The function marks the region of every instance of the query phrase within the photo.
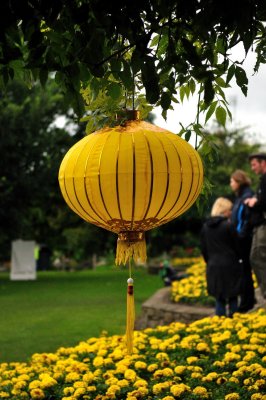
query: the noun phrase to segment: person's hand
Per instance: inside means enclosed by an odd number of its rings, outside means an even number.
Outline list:
[[[255,197],[250,197],[252,198],[247,198],[244,202],[244,204],[248,205],[247,206],[252,208],[257,203],[258,199]]]

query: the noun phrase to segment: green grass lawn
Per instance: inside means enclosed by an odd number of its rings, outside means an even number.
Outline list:
[[[87,270],[75,272],[38,272],[37,281],[9,281],[9,273],[0,273],[0,362],[21,361],[26,361],[33,353],[54,352],[57,348],[75,345],[79,342],[94,336],[99,336],[104,329],[109,334],[124,334],[126,315],[126,292],[128,273],[127,268],[101,266],[94,270]],[[162,282],[159,276],[148,274],[144,268],[137,267],[133,271],[133,275],[135,287],[135,294],[136,314],[139,315],[141,310],[141,304],[157,290],[162,287]]]

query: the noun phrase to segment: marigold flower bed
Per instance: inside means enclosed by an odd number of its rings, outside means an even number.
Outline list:
[[[199,259],[197,263],[191,266],[186,269],[187,277],[179,281],[175,281],[172,283],[171,292],[172,300],[175,302],[193,304],[198,303],[202,305],[213,305],[215,301],[213,297],[209,296],[207,292],[206,279],[206,265],[203,259]]]
[[[262,309],[250,314],[235,314],[232,319],[217,316],[200,320],[188,325],[176,322],[169,325],[135,332],[135,347],[133,356],[126,355],[123,336],[112,336],[104,335],[98,338],[91,338],[71,348],[59,348],[57,352],[46,354],[34,354],[28,363],[0,363],[0,399],[45,399],[55,400],[94,399],[98,400],[117,399],[137,400],[142,399],[155,399],[172,400],[176,399],[199,400],[205,399],[226,400],[266,400],[266,311]]]
[[[199,261],[186,269],[187,277],[180,280],[172,282],[171,291],[171,295],[172,301],[179,303],[195,304],[206,305],[214,305],[215,301],[213,297],[209,296],[207,292],[206,275],[206,264],[202,258],[198,260]],[[254,285],[255,289],[257,287],[257,283],[254,273],[253,275]]]

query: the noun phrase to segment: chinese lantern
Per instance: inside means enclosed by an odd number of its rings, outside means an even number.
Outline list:
[[[144,121],[136,120],[129,120],[123,126],[106,127],[87,136],[75,144],[66,154],[61,164],[59,172],[59,182],[63,197],[70,208],[82,218],[88,222],[118,234],[116,258],[116,264],[126,263],[130,259],[146,261],[145,232],[170,221],[182,214],[191,207],[200,193],[203,181],[203,171],[201,159],[198,154],[190,144],[175,134]],[[133,292],[133,283],[131,277],[128,284],[129,292]]]

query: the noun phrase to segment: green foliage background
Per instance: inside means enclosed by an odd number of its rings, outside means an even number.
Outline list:
[[[53,123],[57,116],[65,113],[67,123],[73,121],[72,115],[65,107],[62,94],[58,91],[53,82],[49,81],[45,91],[37,85],[29,91],[22,83],[14,82],[7,87],[6,95],[0,99],[0,137],[1,149],[0,168],[1,172],[0,185],[1,194],[0,199],[0,260],[5,261],[10,258],[11,241],[19,238],[35,240],[39,243],[46,243],[56,256],[64,255],[73,259],[78,263],[85,260],[90,260],[93,254],[114,258],[116,236],[82,220],[68,208],[63,199],[59,188],[57,176],[60,164],[67,150],[85,134],[85,123],[74,124],[75,128],[70,135],[66,129],[57,128]],[[257,149],[259,145],[247,143],[245,132],[240,131],[232,132],[220,128],[214,133],[204,132],[205,140],[200,144],[199,151],[204,162],[205,178],[205,189],[195,205],[184,215],[168,224],[147,233],[148,256],[153,257],[176,248],[186,248],[198,246],[198,236],[203,220],[208,213],[212,202],[218,196],[223,195],[232,196],[229,185],[230,173],[239,167],[249,172],[248,155]],[[99,114],[99,99],[90,110],[97,114],[91,117],[96,125],[103,123],[103,114]],[[105,104],[107,117],[113,115],[103,99],[100,103]],[[255,190],[256,181],[253,176]]]

